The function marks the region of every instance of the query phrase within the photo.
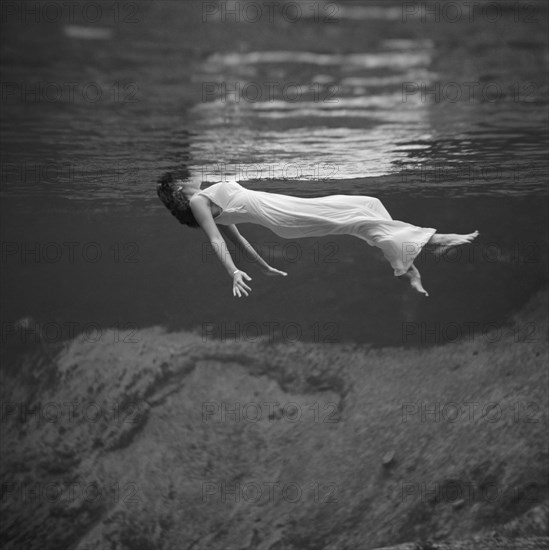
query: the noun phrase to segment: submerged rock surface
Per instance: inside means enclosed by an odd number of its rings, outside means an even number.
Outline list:
[[[428,349],[383,348],[296,343],[292,345],[211,340],[194,333],[170,333],[156,326],[124,339],[114,328],[92,343],[79,336],[54,353],[39,346],[6,369],[3,382],[2,441],[2,542],[4,549],[183,549],[204,550],[255,549],[266,550],[366,548],[389,547],[401,549],[547,548],[548,513],[547,472],[547,292],[541,292],[498,333]]]

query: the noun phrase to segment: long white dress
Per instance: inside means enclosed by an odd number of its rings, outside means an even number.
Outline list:
[[[214,184],[198,193],[207,197],[223,211],[214,218],[216,223],[224,225],[243,223],[252,223],[261,225],[271,230],[280,237],[290,239],[331,235],[351,235],[364,240],[370,245],[380,248],[392,267],[396,276],[404,275],[423,247],[437,230],[430,228],[422,228],[401,221],[393,220],[379,199],[366,196],[344,195],[334,195],[315,198],[303,198],[246,189],[235,181],[226,181]]]

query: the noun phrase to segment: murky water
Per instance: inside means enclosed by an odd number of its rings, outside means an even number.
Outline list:
[[[425,3],[375,2],[278,3],[269,16],[237,1],[234,17],[222,11],[226,3],[160,1],[122,4],[116,13],[112,2],[104,3],[102,17],[94,23],[80,11],[36,19],[27,2],[2,14],[2,210],[4,214],[4,319],[9,322],[22,318],[156,324],[196,329],[206,322],[298,322],[302,326],[337,326],[339,340],[400,344],[402,320],[441,322],[477,320],[499,323],[546,280],[547,144],[547,5],[543,2],[498,2],[470,14],[462,3],[434,3],[434,11],[426,10]],[[302,262],[293,261],[284,243],[277,243],[273,260],[293,272],[285,283],[255,277],[254,299],[234,305],[226,277],[214,263],[203,259],[199,235],[176,226],[155,197],[154,180],[166,169],[187,169],[192,177],[211,183],[233,175],[252,188],[309,196],[339,193],[375,195],[383,199],[395,217],[447,231],[482,230],[484,247],[496,246],[497,260],[463,258],[443,266],[425,263],[425,271],[435,303],[417,303],[362,242],[301,243]],[[97,243],[103,255],[96,263],[83,256],[71,261],[64,242]],[[25,246],[52,242],[62,248],[55,261],[26,254]],[[259,244],[274,237],[262,230],[245,228],[251,240]],[[534,250],[534,262],[523,261]]]

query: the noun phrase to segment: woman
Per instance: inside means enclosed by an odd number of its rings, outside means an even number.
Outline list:
[[[353,235],[380,249],[393,268],[395,276],[404,276],[409,279],[411,286],[421,294],[429,296],[422,285],[419,272],[412,262],[425,245],[437,255],[451,247],[469,243],[478,236],[478,231],[466,235],[450,234],[437,235],[435,229],[417,227],[404,222],[393,220],[381,202],[377,198],[349,195],[335,195],[308,199],[246,189],[234,181],[221,182],[202,190],[197,182],[176,179],[168,172],[158,180],[157,192],[163,203],[181,223],[193,227],[201,227],[206,234],[217,256],[233,280],[233,295],[240,297],[249,293],[251,289],[246,282],[252,280],[247,274],[236,267],[227,248],[223,235],[245,251],[249,257],[258,262],[267,275],[286,276],[285,272],[275,269],[264,260],[238,231],[236,223],[255,223],[268,228],[283,238],[297,238],[338,234]]]

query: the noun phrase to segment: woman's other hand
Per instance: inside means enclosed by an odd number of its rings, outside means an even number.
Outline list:
[[[269,265],[268,267],[263,268],[263,273],[268,276],[287,276],[287,273],[283,271],[277,269]]]

